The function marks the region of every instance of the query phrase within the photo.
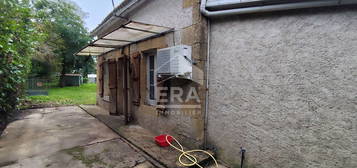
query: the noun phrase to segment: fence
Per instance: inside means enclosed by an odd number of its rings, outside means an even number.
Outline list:
[[[38,95],[48,95],[49,80],[48,79],[30,78],[26,80],[26,91],[27,95],[31,96]]]

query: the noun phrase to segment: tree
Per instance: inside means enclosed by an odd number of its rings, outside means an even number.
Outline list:
[[[76,71],[86,74],[94,65],[92,57],[75,57],[73,54],[88,42],[90,38],[86,29],[84,28],[80,9],[69,1],[57,0],[0,0],[0,91],[0,127],[4,126],[7,122],[7,118],[16,108],[19,103],[24,91],[25,82],[30,71],[37,74],[48,75],[48,70],[60,71],[62,75]],[[31,70],[31,59],[34,66]]]
[[[37,30],[34,21],[35,15],[31,9],[30,2],[26,0],[1,0],[0,3],[0,46],[0,123],[0,127],[5,125],[3,124],[7,122],[7,118],[10,113],[15,110],[21,96],[23,95],[25,80],[30,69],[30,57],[35,53],[35,48],[39,43],[42,36]]]
[[[54,55],[53,59],[60,62],[60,82],[60,86],[63,86],[63,78],[64,74],[69,73],[82,73],[82,75],[87,76],[88,70],[94,69],[94,63],[93,58],[89,57],[81,57],[72,55],[91,40],[89,34],[83,25],[84,25],[82,18],[83,12],[74,4],[69,1],[57,0],[58,1],[42,0],[38,0],[34,2],[34,6],[37,12],[39,17],[37,21],[41,24],[40,28],[47,34],[46,46],[50,46],[47,48],[52,48],[53,54]]]

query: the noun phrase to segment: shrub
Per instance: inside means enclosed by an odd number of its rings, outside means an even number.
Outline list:
[[[35,52],[35,48],[39,39],[40,35],[36,30],[34,22],[34,15],[32,12],[29,1],[25,0],[1,0],[0,3],[0,45],[0,123],[0,127],[6,123],[8,115],[15,110],[23,93],[25,80],[30,68],[30,57]]]

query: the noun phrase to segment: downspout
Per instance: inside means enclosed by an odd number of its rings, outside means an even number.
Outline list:
[[[122,51],[123,57],[124,70],[123,74],[124,72],[123,78],[124,76],[124,87],[123,85],[124,91],[124,111],[125,125],[129,124],[129,100],[128,87],[128,79],[129,81],[128,72],[128,57],[126,53],[125,54],[125,50],[123,47]],[[129,55],[130,53],[130,49],[129,50]],[[130,44],[129,47],[130,48]]]
[[[282,10],[296,9],[303,8],[319,7],[334,6],[353,4],[357,4],[357,0],[321,0],[305,2],[300,2],[281,4],[262,6],[247,7],[243,8],[230,9],[224,10],[210,11],[206,9],[207,0],[202,0],[201,3],[200,9],[202,14],[207,17],[218,17],[231,15],[242,14],[256,13],[263,12],[268,12]]]
[[[204,148],[208,148],[208,129],[209,105],[209,79],[210,61],[210,37],[211,27],[210,22],[207,18],[207,51],[206,68],[206,86],[205,101],[205,105],[204,122]]]

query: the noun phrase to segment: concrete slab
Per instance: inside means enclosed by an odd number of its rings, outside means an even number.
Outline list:
[[[141,167],[146,168],[155,167],[139,152],[129,144],[125,142],[113,131],[93,117],[89,115],[80,108],[76,106],[70,106],[68,107],[63,107],[36,109],[27,110],[23,112],[23,116],[18,120],[10,124],[4,131],[0,138],[0,167],[50,167],[54,168],[61,167],[69,167],[80,168],[91,167],[89,168],[102,167],[124,168]]]
[[[18,161],[17,163],[4,167],[7,168],[38,167],[57,168],[67,167],[78,168],[120,168],[152,168],[156,167],[149,162],[143,156],[137,152],[129,145],[120,139],[113,140],[85,146],[81,146],[63,150],[53,153],[48,156],[39,156]]]

